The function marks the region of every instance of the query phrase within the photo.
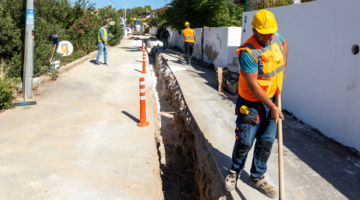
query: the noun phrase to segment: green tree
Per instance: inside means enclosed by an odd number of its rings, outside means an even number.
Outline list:
[[[242,14],[244,10],[244,6],[240,4],[236,4],[231,0],[174,0],[168,5],[171,6],[167,8],[164,13],[159,16],[162,20],[166,21],[166,24],[178,30],[184,28],[184,22],[189,21],[192,28],[207,26],[211,27],[232,26],[241,26],[242,22]]]
[[[150,5],[146,5],[145,4],[144,9],[148,11],[152,10],[151,6]]]

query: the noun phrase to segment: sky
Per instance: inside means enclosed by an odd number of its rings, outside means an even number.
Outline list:
[[[161,7],[165,6],[165,4],[170,2],[171,0],[162,0],[127,0],[127,4],[127,8],[139,7],[144,7],[144,5],[150,5],[153,9],[155,8],[159,8],[160,5]],[[107,5],[112,5],[117,8],[120,9],[119,7],[120,5],[122,9],[123,8],[125,7],[125,2],[126,0],[111,0],[113,1],[107,0],[85,0],[96,4],[95,6],[96,8],[103,7]],[[70,0],[71,2],[75,2],[77,0]],[[112,2],[114,2],[119,6],[117,6]]]

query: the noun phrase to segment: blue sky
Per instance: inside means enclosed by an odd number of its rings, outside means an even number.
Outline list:
[[[166,3],[165,0],[132,0],[132,3],[131,0],[127,0],[127,8],[131,8],[141,6],[139,7],[143,7],[145,5],[150,5],[153,9],[155,8],[159,8],[159,6],[163,7],[165,4],[170,2],[172,0],[166,0]],[[90,2],[95,3],[96,3],[96,8],[101,7],[103,7],[107,5],[112,5],[117,8],[120,8],[114,4],[113,2],[116,2],[115,3],[123,8],[125,7],[125,0],[112,0],[112,1],[108,0],[89,0]],[[70,0],[71,2],[75,2],[77,0]]]

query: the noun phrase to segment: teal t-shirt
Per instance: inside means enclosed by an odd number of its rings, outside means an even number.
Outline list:
[[[258,64],[253,58],[247,51],[242,51],[240,54],[239,58],[239,62],[241,67],[241,70],[246,73],[250,73],[257,72],[258,70]],[[282,44],[283,42],[284,44],[284,40],[283,36],[278,33],[277,34]],[[270,44],[266,46],[264,47],[270,50]]]

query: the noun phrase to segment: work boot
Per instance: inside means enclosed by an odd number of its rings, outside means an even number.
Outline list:
[[[240,174],[237,174],[234,170],[230,170],[229,169],[228,174],[225,179],[225,189],[230,192],[230,191],[234,190],[236,186],[237,180],[238,179],[240,178]]]
[[[262,193],[269,197],[270,198],[275,198],[277,193],[276,189],[272,186],[266,181],[264,176],[263,176],[259,179],[253,179],[252,176],[250,176],[249,181],[249,185],[257,189]]]

